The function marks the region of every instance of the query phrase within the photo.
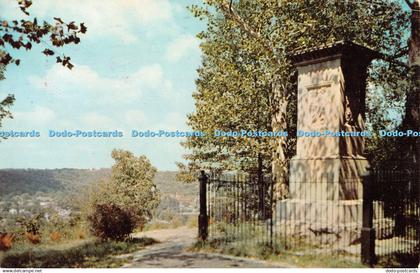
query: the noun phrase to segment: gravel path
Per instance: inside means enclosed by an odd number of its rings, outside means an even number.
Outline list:
[[[194,253],[187,250],[195,241],[197,230],[184,227],[176,229],[158,230],[137,234],[136,236],[142,237],[144,236],[152,238],[160,242],[133,253],[127,254],[130,258],[131,262],[127,263],[122,267],[129,268],[149,267],[182,268],[196,268],[207,267],[211,268],[232,267],[252,268],[275,267],[280,267],[277,265],[266,262],[252,259],[240,258],[217,254],[207,253]]]

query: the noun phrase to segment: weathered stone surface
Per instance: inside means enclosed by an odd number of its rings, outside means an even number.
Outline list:
[[[362,225],[362,200],[311,200],[287,199],[278,202],[276,210],[277,228],[280,232],[286,232],[290,235],[298,236],[308,238],[311,243],[319,243],[324,242],[329,244],[338,243],[352,244],[358,242],[360,238],[360,232]],[[385,218],[383,212],[383,202],[373,202],[374,221],[374,225],[378,239],[388,238],[393,235],[394,223],[391,219]]]
[[[294,57],[298,70],[298,111],[297,130],[306,133],[314,132],[323,134],[327,131],[345,133],[364,131],[366,70],[374,54],[368,49],[349,43],[339,43],[334,45],[312,51],[305,51]],[[367,159],[363,156],[364,144],[363,138],[353,136],[339,137],[319,135],[314,137],[297,137],[297,154],[291,161],[290,176],[290,184],[311,180],[315,182],[344,183],[356,181],[360,181],[360,177],[368,165]],[[331,196],[324,196],[334,199],[357,199],[361,198],[357,192],[349,195],[344,192],[340,195],[336,193]]]
[[[360,238],[360,231],[362,219],[362,176],[369,164],[363,155],[364,147],[364,138],[359,136],[337,136],[325,135],[326,131],[343,134],[361,132],[365,130],[364,118],[365,112],[365,94],[367,67],[377,53],[352,43],[338,42],[338,43],[296,53],[292,58],[298,69],[298,113],[297,128],[298,132],[308,133],[316,136],[298,137],[296,156],[290,161],[289,199],[278,202],[276,210],[279,225],[283,224],[290,234],[298,235],[319,243],[333,244],[344,242],[349,244],[357,242]],[[384,218],[380,203],[375,203],[376,219]],[[380,231],[381,236],[387,232]]]
[[[358,158],[354,157],[338,156],[334,158],[293,158],[290,163],[290,193],[289,198],[320,200],[354,200],[362,198],[362,181],[361,176],[369,164],[365,158],[361,157]]]

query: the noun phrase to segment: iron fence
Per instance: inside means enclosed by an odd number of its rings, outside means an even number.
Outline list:
[[[200,238],[231,244],[245,248],[251,246],[264,246],[270,251],[288,251],[302,255],[339,255],[346,258],[371,264],[377,261],[376,257],[383,257],[393,255],[399,259],[408,259],[405,264],[418,263],[419,245],[419,227],[420,217],[418,173],[410,174],[394,171],[376,171],[373,175],[360,179],[347,179],[342,183],[330,176],[322,180],[297,180],[290,182],[288,198],[281,200],[274,198],[273,181],[270,176],[232,173],[202,175],[200,179]]]
[[[373,198],[374,201],[380,205],[375,208],[375,213],[381,216],[377,223],[375,247],[375,253],[378,258],[386,256],[394,256],[395,259],[412,259],[412,265],[419,264],[420,246],[420,188],[419,171],[410,172],[405,170],[382,169],[375,172],[372,186]]]

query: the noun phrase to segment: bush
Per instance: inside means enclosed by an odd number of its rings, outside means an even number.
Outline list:
[[[39,244],[41,242],[41,238],[39,234],[35,234],[31,232],[26,232],[25,235],[29,242],[31,242],[33,244]]]
[[[35,236],[35,235],[39,235],[41,227],[43,215],[39,213],[39,214],[36,215],[31,217],[20,217],[15,221],[19,224],[25,229],[26,233],[29,233]]]
[[[127,210],[121,208],[116,205],[112,204],[98,204],[94,206],[94,211],[88,218],[91,223],[91,226],[93,234],[103,239],[124,240],[130,235],[136,226],[136,222],[135,215],[131,212]]]
[[[50,238],[53,242],[57,242],[61,240],[62,236],[60,232],[55,231],[50,234]]]
[[[12,247],[14,236],[14,235],[10,233],[6,233],[2,234],[0,232],[0,251],[4,251],[8,250]]]

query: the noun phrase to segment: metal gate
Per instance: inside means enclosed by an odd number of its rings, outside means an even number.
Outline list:
[[[208,238],[221,242],[234,242],[237,244],[272,245],[273,241],[273,184],[270,176],[266,176],[240,173],[226,173],[222,174],[211,174],[207,177],[205,177],[206,211],[208,227]]]

